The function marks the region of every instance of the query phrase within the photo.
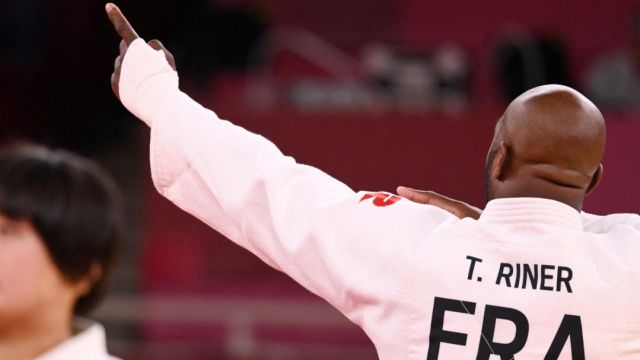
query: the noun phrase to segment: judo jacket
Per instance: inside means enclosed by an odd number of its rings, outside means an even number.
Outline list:
[[[322,298],[363,329],[372,340],[381,360],[413,359],[640,359],[640,222],[637,215],[621,214],[604,217],[582,214],[562,203],[542,198],[509,198],[490,201],[479,219],[460,219],[437,207],[418,204],[388,193],[356,191],[316,168],[298,163],[292,158],[284,155],[268,140],[222,119],[178,90],[178,77],[162,55],[139,38],[131,44],[123,61],[119,88],[122,104],[151,128],[150,158],[153,181],[158,191],[166,198]]]

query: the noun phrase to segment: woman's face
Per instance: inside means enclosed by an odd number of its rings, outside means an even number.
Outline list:
[[[31,224],[25,220],[12,220],[0,213],[0,336],[18,329],[23,326],[34,326],[40,319],[50,319],[58,322],[67,312],[70,321],[76,297],[74,286],[66,280],[53,262],[44,243]]]

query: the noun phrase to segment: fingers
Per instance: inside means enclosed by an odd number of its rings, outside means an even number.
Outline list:
[[[397,194],[410,200],[417,203],[435,206],[451,213],[459,218],[471,217],[477,219],[483,211],[468,204],[439,194],[432,191],[422,191],[400,186],[397,189]]]
[[[152,39],[154,40],[150,40],[148,43],[149,46],[156,50],[162,50],[166,51],[166,49],[160,41],[156,39]]]
[[[425,191],[412,189],[407,187],[399,186],[397,189],[397,194],[410,200],[418,203],[425,204],[429,204],[440,196],[439,194],[429,191]]]
[[[443,209],[452,212],[453,205],[454,205],[458,202],[456,201],[432,191],[427,191],[417,190],[409,188],[403,187],[398,187],[397,191],[398,195],[406,198],[414,202],[422,204],[427,204],[442,208]]]
[[[174,71],[176,70],[176,66],[174,57],[173,56],[163,45],[159,40],[155,39],[148,41],[148,45],[154,49],[157,50],[163,51],[163,52],[168,63],[170,64]]]
[[[128,47],[131,43],[139,37],[135,31],[131,26],[118,7],[112,3],[108,3],[105,8],[108,16],[116,31],[125,42]]]
[[[119,45],[120,54],[116,59],[114,63],[114,72],[112,73],[111,80],[112,91],[119,99],[119,87],[120,73],[123,59],[128,49],[129,45],[139,37],[117,6],[112,3],[107,3],[105,7],[108,16],[116,31],[122,39]],[[175,60],[172,54],[164,47],[160,41],[156,40],[151,40],[147,44],[154,49],[163,52],[167,61],[174,70],[176,70]]]
[[[118,77],[119,77],[114,71],[111,76],[111,84],[112,90],[115,96],[119,99],[119,81]]]
[[[114,66],[114,70],[111,76],[111,84],[112,90],[116,97],[119,99],[119,82],[121,67],[123,56],[122,54],[115,59]]]
[[[122,63],[122,56],[117,56],[114,62],[114,69],[118,70],[120,67]]]

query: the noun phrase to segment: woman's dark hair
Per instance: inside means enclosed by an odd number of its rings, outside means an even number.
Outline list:
[[[63,150],[54,150],[41,146],[22,144],[0,150],[0,212],[12,219],[23,219],[30,222],[45,244],[54,263],[68,281],[75,282],[85,278],[97,264],[100,269],[100,279],[94,279],[93,288],[85,295],[79,298],[74,307],[74,314],[84,315],[94,307],[104,294],[119,245],[123,237],[123,215],[122,198],[112,178],[94,162]]]

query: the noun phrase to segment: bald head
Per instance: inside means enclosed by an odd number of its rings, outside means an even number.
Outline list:
[[[534,88],[522,94],[511,103],[498,123],[487,161],[487,190],[489,199],[503,197],[521,197],[525,196],[549,198],[563,202],[579,210],[581,209],[584,196],[594,188],[600,177],[602,160],[605,144],[605,132],[604,119],[596,106],[580,93],[568,87],[557,85],[546,85]]]

